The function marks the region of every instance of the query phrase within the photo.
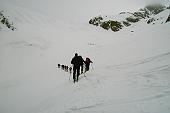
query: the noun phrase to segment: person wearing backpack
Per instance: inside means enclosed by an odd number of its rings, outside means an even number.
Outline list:
[[[90,63],[94,63],[89,59],[91,58],[86,58],[85,63],[85,72],[88,71],[89,71],[89,69]]]
[[[78,83],[78,78],[80,74],[80,68],[82,61],[82,57],[78,56],[77,52],[76,54],[75,52],[75,56],[72,58],[71,63],[73,66],[73,76],[74,84],[76,80]],[[77,76],[76,77],[76,75],[77,75]]]

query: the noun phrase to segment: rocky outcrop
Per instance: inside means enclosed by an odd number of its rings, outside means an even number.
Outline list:
[[[96,17],[95,17],[89,21],[89,24],[96,25],[94,26],[99,26],[107,30],[111,29],[111,30],[115,32],[120,30],[120,28],[121,30],[123,26],[122,26],[120,22],[111,20],[105,21],[101,21],[104,19],[100,16]]]
[[[127,17],[126,20],[129,22],[134,23],[139,21],[140,19],[136,17],[132,16],[131,17]]]
[[[170,15],[169,15],[166,21],[167,22],[165,23],[170,22]]]
[[[11,21],[10,23],[8,18],[4,16],[3,11],[0,11],[0,23],[4,25],[8,28],[14,31],[16,28],[14,27],[12,22]]]
[[[90,18],[89,24],[90,24],[101,27],[107,30],[111,29],[112,31],[116,32],[123,28],[123,27],[127,27],[140,21],[141,20],[143,20],[148,24],[152,23],[155,24],[154,20],[155,21],[159,21],[163,18],[157,18],[156,15],[165,10],[168,10],[168,6],[167,8],[164,6],[160,4],[152,4],[154,5],[149,5],[142,9],[140,9],[140,10],[133,13],[127,12],[122,12],[118,14],[120,15],[112,16],[98,16],[91,19]],[[166,22],[168,22],[170,21],[170,17],[169,16]],[[165,19],[164,22],[162,21],[161,23],[165,23]]]
[[[100,21],[104,19],[100,16],[97,17],[95,17],[89,21],[89,24],[92,24],[98,26],[103,22]]]
[[[170,9],[170,6],[168,6],[167,9]]]
[[[150,18],[147,22],[147,24],[149,24],[153,22],[154,21],[156,20],[154,18]]]
[[[107,30],[110,29],[115,32],[120,30],[120,28],[121,30],[123,26],[122,26],[120,22],[111,20],[103,22],[102,23],[100,26],[105,29]]]
[[[146,6],[145,9],[147,9],[153,14],[158,14],[166,9],[166,6],[163,5],[158,3],[154,3],[156,4],[151,4]]]
[[[125,21],[123,21],[123,25],[127,27],[131,25],[129,22]]]

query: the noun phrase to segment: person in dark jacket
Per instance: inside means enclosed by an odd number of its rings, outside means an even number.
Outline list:
[[[80,74],[80,67],[82,60],[78,55],[76,52],[75,55],[72,59],[71,62],[72,65],[73,63],[73,79],[75,84],[75,80],[76,81],[78,82],[78,78]],[[76,77],[76,75],[77,75],[77,76]]]
[[[86,58],[85,63],[85,72],[88,71],[89,71],[89,69],[90,63],[94,63],[89,59],[91,58]]]

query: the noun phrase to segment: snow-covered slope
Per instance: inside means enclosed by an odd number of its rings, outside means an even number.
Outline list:
[[[83,23],[61,20],[56,17],[48,16],[30,9],[17,6],[10,9],[5,9],[4,11],[9,17],[17,29],[15,32],[7,29],[2,29],[0,32],[0,101],[0,113],[115,113],[169,113],[170,111],[170,56],[170,42],[169,35],[170,23],[161,24],[162,20],[157,21],[154,26],[143,21],[138,22],[135,26],[131,26],[115,33],[106,31],[102,29],[91,26],[87,23]],[[93,62],[90,71],[86,73],[86,78],[81,74],[79,82],[74,84],[69,73],[57,68],[58,63],[71,66],[70,61],[76,51],[77,52],[84,57],[90,57]],[[161,18],[169,15],[169,10],[161,13],[155,18]]]
[[[158,10],[155,10],[160,12],[158,13],[152,13],[155,12],[147,9],[148,8],[140,9],[140,10],[133,13],[129,12],[122,12],[116,15],[101,15],[94,17],[93,18],[89,20],[89,24],[90,24],[101,27],[107,30],[110,30],[116,32],[121,30],[132,25],[133,26],[138,26],[138,23],[142,21],[143,24],[161,24],[166,23],[169,16],[170,9],[169,8],[165,8],[165,5],[164,8],[154,8]],[[153,6],[151,7],[155,7],[157,6]]]

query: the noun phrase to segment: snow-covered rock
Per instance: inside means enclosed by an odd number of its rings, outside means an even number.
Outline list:
[[[150,24],[150,23],[154,24],[157,23],[156,21],[164,20],[164,21],[161,22],[165,24],[165,19],[167,19],[167,15],[163,15],[162,17],[159,15],[165,14],[163,13],[170,14],[166,12],[169,12],[169,9],[167,9],[162,6],[163,7],[159,6],[155,7],[151,6],[148,6],[146,7],[144,9],[140,9],[139,11],[133,13],[127,12],[121,12],[120,14],[113,16],[100,16],[102,15],[92,18],[91,20],[90,18],[89,24],[93,24],[94,25],[99,26],[107,30],[110,29],[113,31],[119,31],[123,26],[126,27],[130,26],[131,24],[135,24],[140,21],[146,21],[146,23]],[[118,23],[120,24],[111,24],[111,22]],[[113,27],[117,29],[116,30],[112,29]],[[159,17],[161,18],[158,18]]]

